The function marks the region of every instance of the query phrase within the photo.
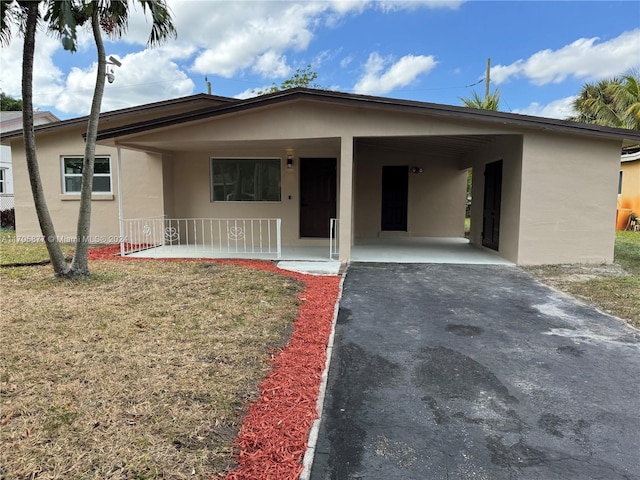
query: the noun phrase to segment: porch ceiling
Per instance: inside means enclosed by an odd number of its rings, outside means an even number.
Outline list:
[[[407,153],[412,152],[428,152],[431,157],[437,158],[447,161],[454,161],[459,159],[478,148],[494,141],[499,135],[429,135],[421,136],[355,137],[355,145],[370,147],[374,149]],[[231,140],[227,141],[200,141],[186,140],[146,141],[126,140],[119,143],[124,147],[150,151],[170,152],[211,150],[212,151],[254,150],[258,152],[265,148],[275,148],[311,151],[329,146],[339,152],[340,138],[299,138],[297,139],[271,139],[244,141]]]
[[[402,152],[428,151],[430,156],[445,160],[449,160],[453,161],[463,157],[467,154],[482,146],[493,142],[499,135],[440,135],[438,136],[406,136],[384,137],[360,137],[356,140],[357,144],[383,150],[390,150]]]

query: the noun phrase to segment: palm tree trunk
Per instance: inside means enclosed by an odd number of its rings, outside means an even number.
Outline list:
[[[79,210],[77,229],[76,245],[73,260],[71,266],[73,276],[86,276],[90,275],[88,263],[88,253],[91,217],[91,204],[94,170],[96,143],[101,105],[105,86],[106,68],[106,55],[103,41],[101,35],[99,12],[97,6],[93,9],[91,21],[94,38],[97,49],[98,63],[96,84],[89,117],[86,136]]]
[[[34,203],[40,227],[56,277],[67,277],[70,271],[58,242],[53,223],[48,209],[40,176],[36,149],[33,114],[33,71],[35,44],[35,37],[39,14],[39,2],[26,2],[26,10],[27,14],[24,38],[22,79],[23,113],[23,132],[26,160]]]

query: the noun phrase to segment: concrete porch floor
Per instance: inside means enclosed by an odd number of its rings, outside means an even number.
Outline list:
[[[494,265],[514,265],[506,260],[491,250],[471,245],[467,238],[428,238],[406,237],[387,237],[371,239],[357,239],[352,249],[350,262],[403,263],[475,264]],[[280,268],[314,274],[338,274],[342,263],[330,260],[328,245],[324,247],[283,246],[280,260],[275,255],[230,253],[215,251],[208,247],[189,245],[179,246],[163,246],[130,254],[131,257],[144,258],[247,258],[277,261]]]

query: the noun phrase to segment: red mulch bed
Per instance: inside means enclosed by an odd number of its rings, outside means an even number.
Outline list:
[[[339,292],[340,276],[314,276],[279,269],[270,261],[197,259],[203,261],[230,263],[289,276],[301,281],[307,288],[300,295],[301,307],[289,342],[272,361],[273,369],[260,386],[260,396],[249,408],[240,432],[235,442],[239,450],[237,469],[225,475],[224,480],[296,480],[303,470],[302,460],[305,454],[309,431],[318,414],[316,406],[320,383],[326,360],[326,348],[332,325],[335,305]],[[89,260],[120,259],[118,245],[89,250]]]

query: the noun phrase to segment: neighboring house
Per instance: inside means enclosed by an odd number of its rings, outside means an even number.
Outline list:
[[[102,114],[97,152],[92,213],[92,235],[112,239],[124,234],[126,243],[144,247],[177,243],[214,249],[247,243],[254,249],[276,237],[278,245],[298,247],[328,246],[333,226],[338,227],[339,259],[348,262],[353,245],[382,237],[464,237],[467,169],[473,169],[472,207],[470,243],[492,249],[507,260],[521,265],[613,261],[616,197],[621,148],[640,142],[640,132],[564,121],[462,107],[298,88],[244,100],[199,95]],[[59,236],[75,236],[80,169],[86,117],[37,128],[40,166],[52,216]],[[40,234],[30,195],[26,168],[15,168],[16,210],[21,218],[17,234],[36,237]],[[15,158],[24,156],[19,134],[2,139],[12,146]]]
[[[624,150],[621,159],[619,176],[618,201],[617,230],[625,230],[629,225],[629,218],[632,214],[636,217],[640,217],[640,145]]]
[[[0,211],[14,208],[14,196],[13,175],[11,147],[3,144],[0,148]],[[3,137],[10,132],[20,132],[22,128],[22,111],[0,111],[0,137]],[[41,125],[59,121],[57,117],[50,112],[46,111],[38,111],[34,113],[34,125]]]

